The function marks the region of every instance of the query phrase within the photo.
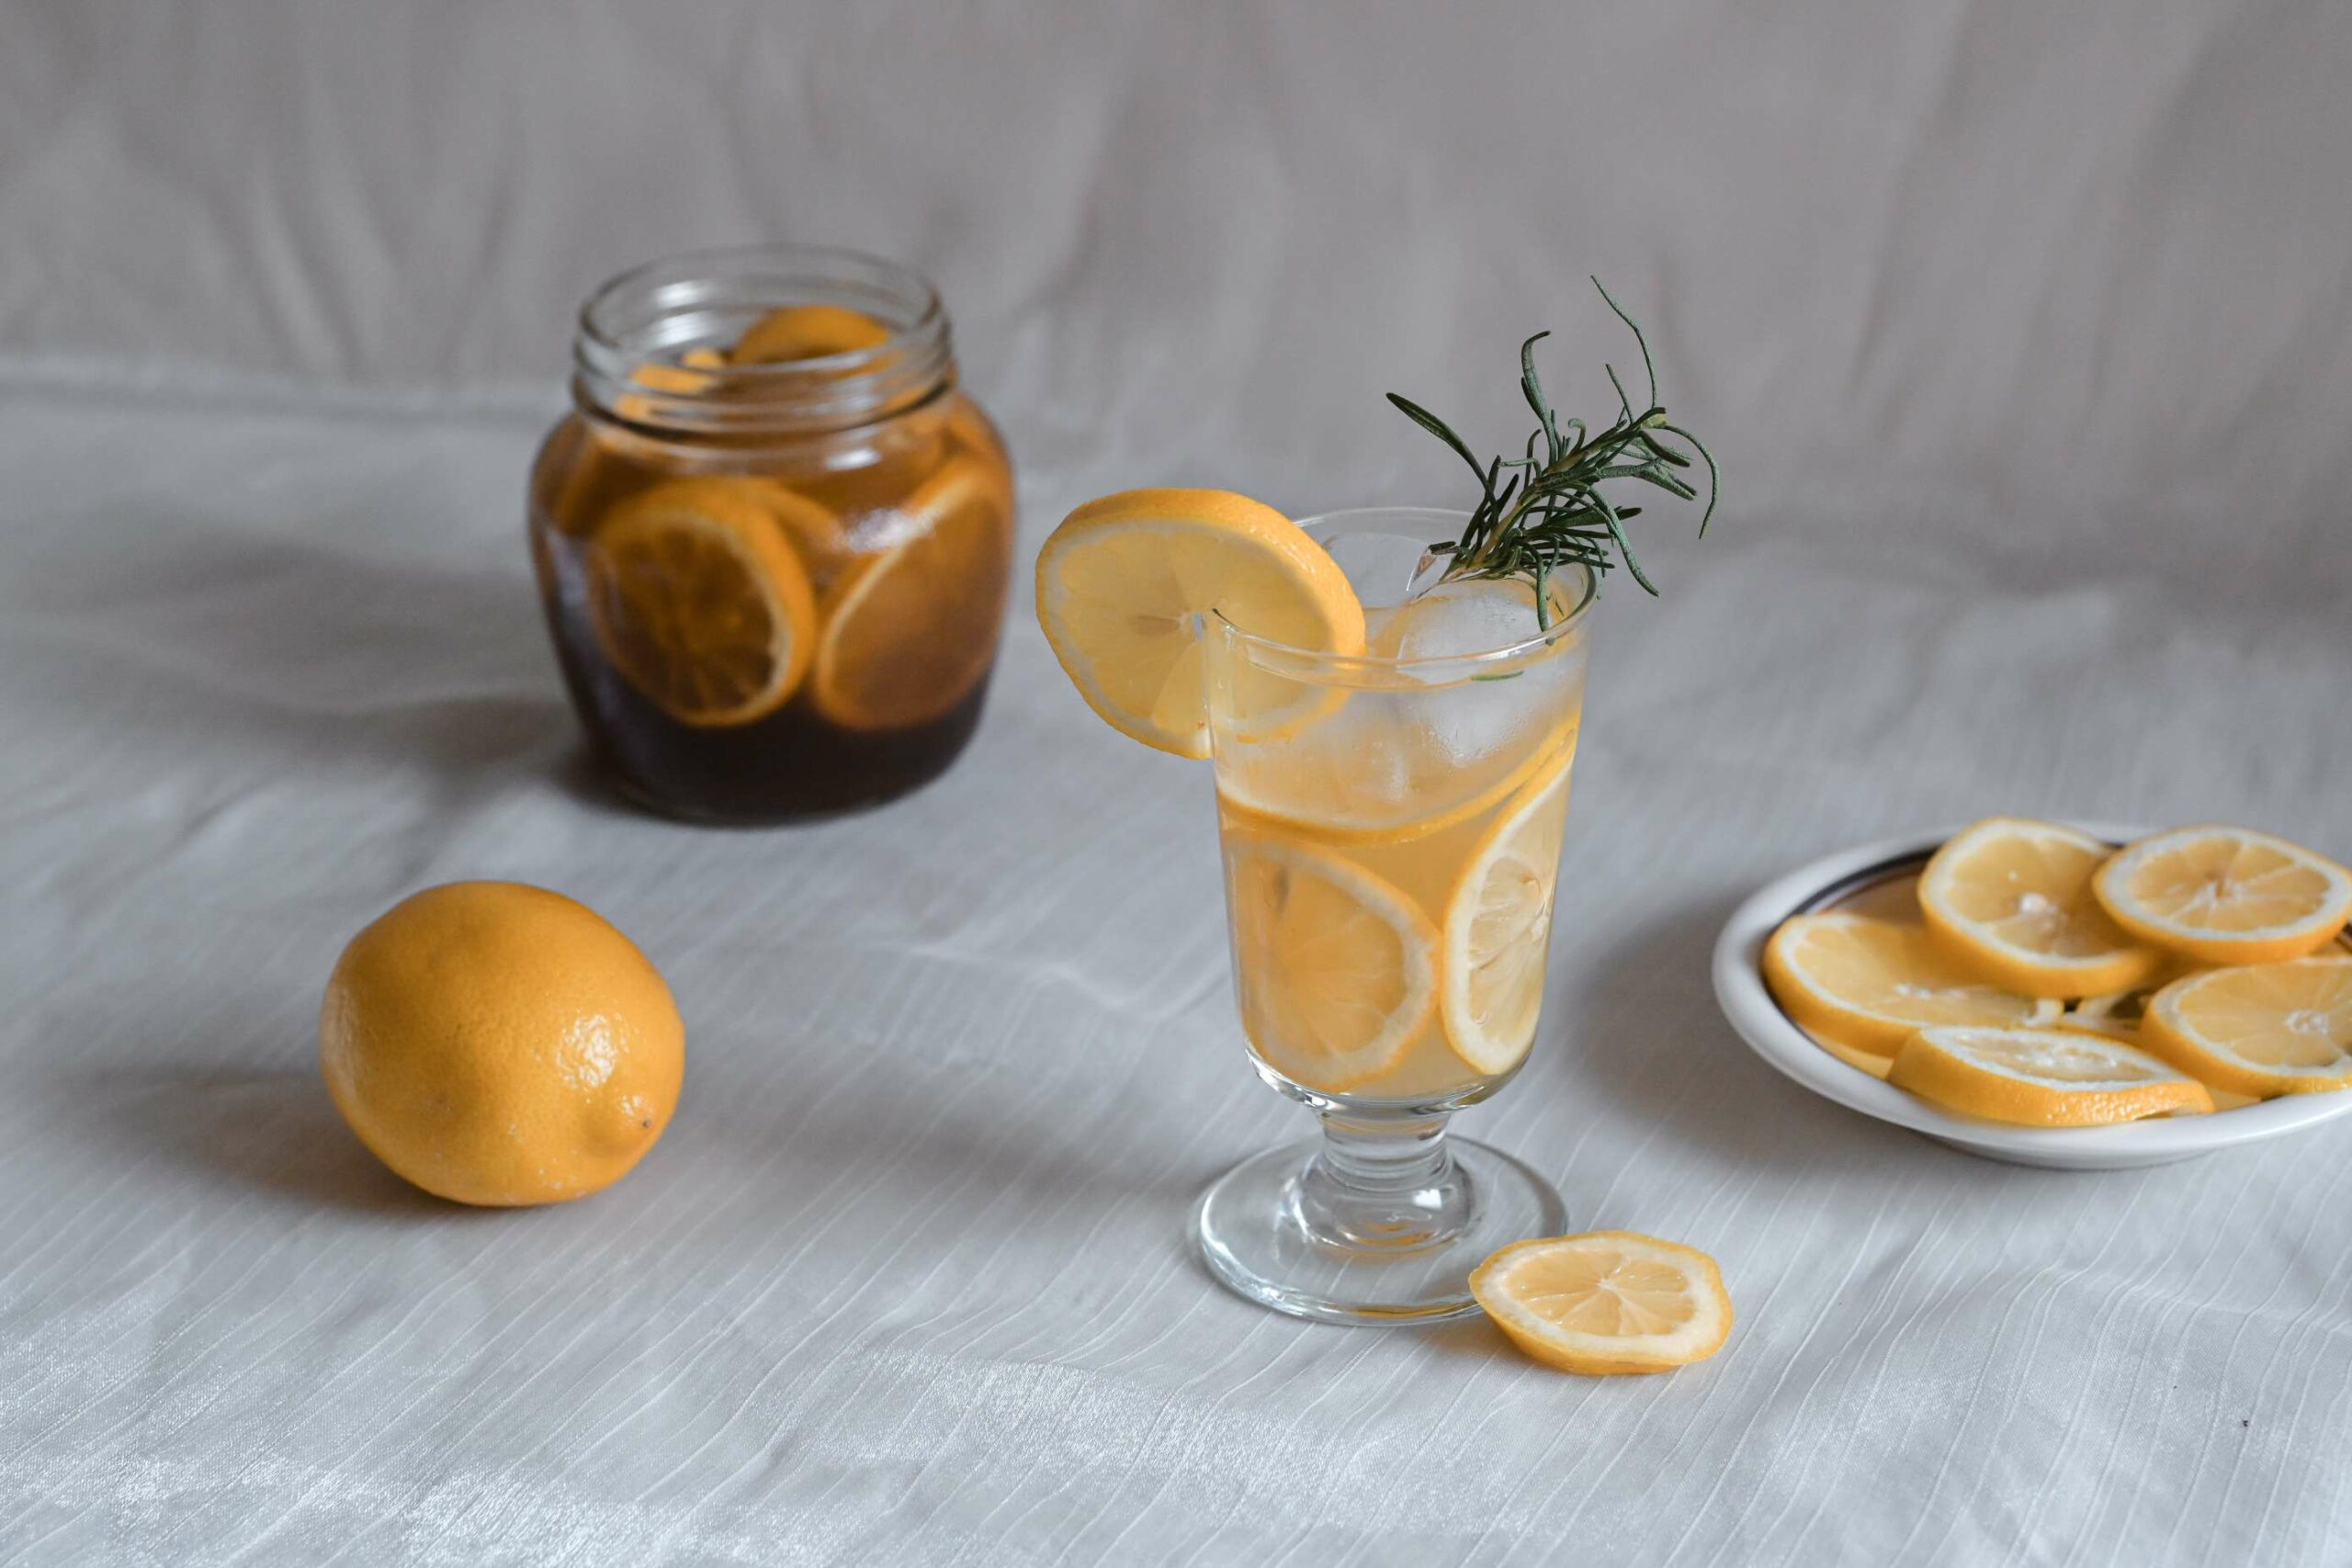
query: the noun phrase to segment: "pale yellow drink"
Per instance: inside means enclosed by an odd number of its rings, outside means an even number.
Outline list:
[[[1577,600],[1554,592],[1555,626],[1538,627],[1532,592],[1521,583],[1452,584],[1429,598],[1382,605],[1376,586],[1359,581],[1368,622],[1365,654],[1340,659],[1282,649],[1217,625],[1204,629],[1213,740],[1239,1009],[1252,1053],[1277,1079],[1318,1097],[1400,1104],[1466,1104],[1489,1093],[1523,1061],[1536,1032],[1586,660]]]

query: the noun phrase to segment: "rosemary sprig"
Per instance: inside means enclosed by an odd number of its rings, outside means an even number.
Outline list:
[[[1612,501],[1601,485],[1622,479],[1645,482],[1683,500],[1696,500],[1697,490],[1677,471],[1691,468],[1692,458],[1662,438],[1671,435],[1687,444],[1705,465],[1710,486],[1699,529],[1702,537],[1715,504],[1718,473],[1716,462],[1696,435],[1671,423],[1657,399],[1654,361],[1641,328],[1594,276],[1592,280],[1609,307],[1632,332],[1642,355],[1648,383],[1647,407],[1636,412],[1613,366],[1604,366],[1622,405],[1617,418],[1595,434],[1580,420],[1558,417],[1541,386],[1533,349],[1549,333],[1532,335],[1521,347],[1521,389],[1539,422],[1518,459],[1498,456],[1483,465],[1447,423],[1401,395],[1387,393],[1389,401],[1459,455],[1478,479],[1481,498],[1457,539],[1430,545],[1430,555],[1447,559],[1442,580],[1524,578],[1534,590],[1539,627],[1551,626],[1548,578],[1564,566],[1585,566],[1600,574],[1613,568],[1612,547],[1636,582],[1655,596],[1658,592],[1639,565],[1623,525],[1644,509]]]

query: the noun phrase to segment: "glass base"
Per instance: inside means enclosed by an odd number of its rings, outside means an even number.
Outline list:
[[[1441,1120],[1419,1154],[1383,1173],[1349,1156],[1351,1141],[1334,1128],[1323,1138],[1269,1151],[1244,1160],[1210,1186],[1193,1213],[1193,1242],[1212,1274],[1242,1297],[1292,1315],[1330,1323],[1397,1325],[1442,1321],[1476,1313],[1466,1277],[1493,1252],[1517,1240],[1560,1234],[1566,1227],[1564,1204],[1549,1184],[1512,1156],[1475,1142],[1443,1136]]]

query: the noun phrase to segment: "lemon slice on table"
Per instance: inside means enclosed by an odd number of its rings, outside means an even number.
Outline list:
[[[2141,1025],[2147,1049],[2220,1090],[2258,1098],[2352,1088],[2352,957],[2321,957],[2246,967],[2209,970],[2174,981],[2152,998]]]
[[[815,638],[816,610],[808,578],[773,513],[744,482],[721,477],[673,479],[630,496],[604,514],[583,549],[591,620],[599,643],[616,670],[666,713],[688,725],[715,728],[745,724],[775,711],[790,698],[808,669]]]
[[[2161,951],[2132,939],[2108,916],[2090,890],[2093,874],[2112,852],[2111,845],[2058,823],[1995,817],[1977,823],[1948,840],[1928,863],[1917,888],[1925,923],[1952,952],[1988,978],[2013,991],[2034,997],[2077,998],[2126,990],[2152,975],[2165,961]]]
[[[825,304],[803,304],[777,308],[760,318],[740,336],[729,357],[737,365],[783,363],[852,352],[879,345],[890,339],[890,330],[874,318],[853,309]]]
[[[2119,1041],[2076,1031],[2050,1028],[1943,1027],[1924,1028],[1906,1040],[1895,1054],[1887,1081],[1953,1111],[2007,1123],[2049,1127],[2100,1125],[2165,1114],[2211,1111],[2213,1104],[2204,1085],[2148,1053]]]
[[[2226,826],[2197,826],[2153,835],[2127,846],[2103,864],[2092,881],[2095,896],[2120,927],[2143,941],[2207,964],[2267,964],[2305,956],[2329,942],[2352,915],[2352,872],[2308,850],[2270,835]]]
[[[1782,1009],[1802,1027],[1849,1049],[1891,1057],[1913,1031],[1935,1024],[2030,1025],[2053,1021],[2063,1010],[2055,999],[2027,998],[1987,983],[1945,951],[1924,927],[1828,911],[1792,917],[1778,927],[1766,947],[1761,966],[1770,989]]]
[[[824,626],[816,655],[812,691],[820,712],[843,728],[865,731],[910,728],[943,717],[966,699],[992,666],[1001,626],[1012,545],[1009,493],[980,463],[956,457],[937,469],[897,508],[893,523],[905,536],[867,564],[851,569],[823,604]]]
[[[1457,1055],[1482,1073],[1499,1074],[1519,1064],[1532,1044],[1540,1009],[1572,767],[1565,757],[1549,774],[1528,786],[1474,851],[1450,898],[1445,916],[1442,1015],[1448,1042]]]
[[[1312,537],[1278,512],[1236,493],[1204,490],[1157,489],[1125,491],[1092,501],[1073,511],[1047,539],[1035,566],[1037,613],[1046,638],[1084,700],[1114,728],[1162,750],[1194,758],[1209,755],[1206,671],[1195,623],[1215,613],[1246,632],[1296,647],[1350,655],[1364,648],[1363,611],[1343,570]],[[1272,735],[1325,710],[1332,695],[1268,674],[1232,695],[1256,734]]]
[[[1713,1354],[1727,1340],[1735,1314],[1715,1260],[1693,1248],[1632,1232],[1605,1231],[1520,1242],[1492,1254],[1469,1278],[1470,1291],[1495,1324],[1525,1355],[1563,1371],[1589,1375],[1657,1372],[1686,1365]]]
[[[1264,832],[1227,829],[1225,850],[1240,1012],[1250,1040],[1266,1060],[1302,1085],[1329,1092],[1340,1092],[1389,1069],[1430,1021],[1436,992],[1438,933],[1408,897],[1374,874],[1317,848]]]

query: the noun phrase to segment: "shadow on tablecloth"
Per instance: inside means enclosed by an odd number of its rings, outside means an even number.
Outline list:
[[[100,1157],[127,1166],[164,1163],[182,1179],[191,1196],[225,1185],[236,1186],[306,1210],[325,1207],[385,1216],[441,1218],[477,1212],[433,1197],[400,1179],[368,1153],[338,1116],[315,1072],[244,1070],[227,1066],[162,1066],[146,1069],[107,1069],[80,1077],[56,1102],[70,1107]]]

